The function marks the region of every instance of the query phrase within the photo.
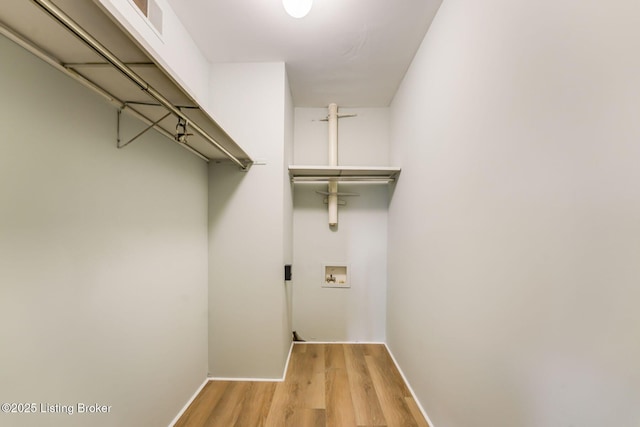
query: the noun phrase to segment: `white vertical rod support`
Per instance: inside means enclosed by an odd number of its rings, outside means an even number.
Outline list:
[[[328,116],[329,134],[329,166],[338,166],[338,116],[338,109],[337,104],[331,103],[328,107],[329,112]],[[334,180],[330,180],[328,186],[328,204],[329,226],[335,226],[338,222],[338,198],[337,194],[338,190],[338,183]]]
[[[338,219],[337,220],[338,214],[338,195],[337,197],[338,183],[334,180],[330,180],[328,186],[328,193],[329,191],[328,199],[329,221],[329,225],[333,226],[337,225]]]
[[[338,109],[337,104],[331,103],[328,107],[329,115],[328,113],[329,136],[329,166],[338,166]]]

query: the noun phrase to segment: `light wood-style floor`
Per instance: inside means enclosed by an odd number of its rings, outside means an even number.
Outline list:
[[[396,368],[384,345],[374,344],[314,344],[296,343],[293,348],[285,382],[209,381],[174,427],[197,427],[204,426],[227,427],[353,427],[358,426],[429,427]]]

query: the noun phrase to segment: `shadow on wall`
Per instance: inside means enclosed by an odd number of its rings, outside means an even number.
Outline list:
[[[215,229],[218,220],[224,212],[224,207],[228,205],[234,194],[241,183],[250,171],[243,171],[236,165],[228,161],[221,162],[212,160],[209,164],[208,170],[210,186],[219,181],[221,185],[217,185],[215,190],[216,198],[209,197],[209,231]]]
[[[388,209],[391,205],[396,188],[396,187],[401,179],[402,174],[400,174],[396,179],[396,181],[390,182],[388,185],[388,192],[387,207]]]

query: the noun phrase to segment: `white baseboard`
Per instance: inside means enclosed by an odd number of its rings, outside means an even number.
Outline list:
[[[241,382],[281,382],[284,380],[281,378],[262,378],[240,377],[208,377],[208,381],[218,381]]]
[[[357,342],[351,341],[306,341],[302,342],[296,341],[295,344],[368,344],[387,345],[383,342],[373,341],[355,341]]]
[[[283,373],[281,378],[250,378],[240,377],[236,378],[222,377],[216,377],[212,376],[208,377],[209,380],[222,381],[240,381],[263,382],[282,382],[285,380],[287,371],[291,356],[294,343],[293,341],[290,346]]]
[[[285,365],[281,381],[283,381],[285,380],[288,369],[289,363],[291,358],[293,347],[295,342],[291,342],[291,343],[287,359]]]
[[[393,354],[388,346],[386,342],[349,342],[337,341],[333,342],[327,341],[306,341],[304,342],[296,342],[296,344],[377,344],[384,345],[388,352],[394,364],[398,370],[403,380],[407,386],[410,392],[420,411],[430,426],[431,427],[435,427],[428,415],[426,411],[418,399],[408,380],[404,374]]]
[[[419,409],[431,427],[435,427],[424,408],[418,399],[408,380],[404,374],[393,354],[387,344],[383,342],[316,342],[292,342],[290,347],[282,378],[271,379],[259,378],[236,378],[208,377],[204,381],[185,405],[168,426],[173,427],[189,406],[195,399],[209,381],[249,381],[282,382],[285,380],[294,344],[307,344],[311,345],[316,344],[377,344],[384,345],[397,369],[408,388]]]
[[[202,390],[209,381],[209,378],[206,378],[196,391],[176,416],[171,422],[168,427],[173,427],[175,424],[180,418]]]
[[[288,368],[289,363],[291,356],[294,343],[292,341],[289,351],[287,359],[285,365],[283,374],[281,378],[272,379],[258,378],[229,378],[207,377],[185,405],[171,422],[168,427],[173,427],[180,418],[202,390],[209,381],[217,380],[224,381],[254,381],[277,382],[284,382]]]
[[[384,343],[384,347],[385,346],[395,365],[408,388],[412,396],[423,416],[424,416],[430,427],[435,427],[424,408],[417,397],[408,380],[404,374],[393,354],[390,349],[386,343]]]

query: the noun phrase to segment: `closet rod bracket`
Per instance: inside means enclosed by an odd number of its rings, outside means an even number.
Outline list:
[[[117,148],[120,149],[125,147],[140,137],[151,129],[156,127],[160,122],[170,116],[172,112],[169,112],[162,116],[161,118],[150,124],[148,126],[126,142],[122,143],[121,132],[121,119],[122,111],[126,108],[126,104],[117,110]]]

